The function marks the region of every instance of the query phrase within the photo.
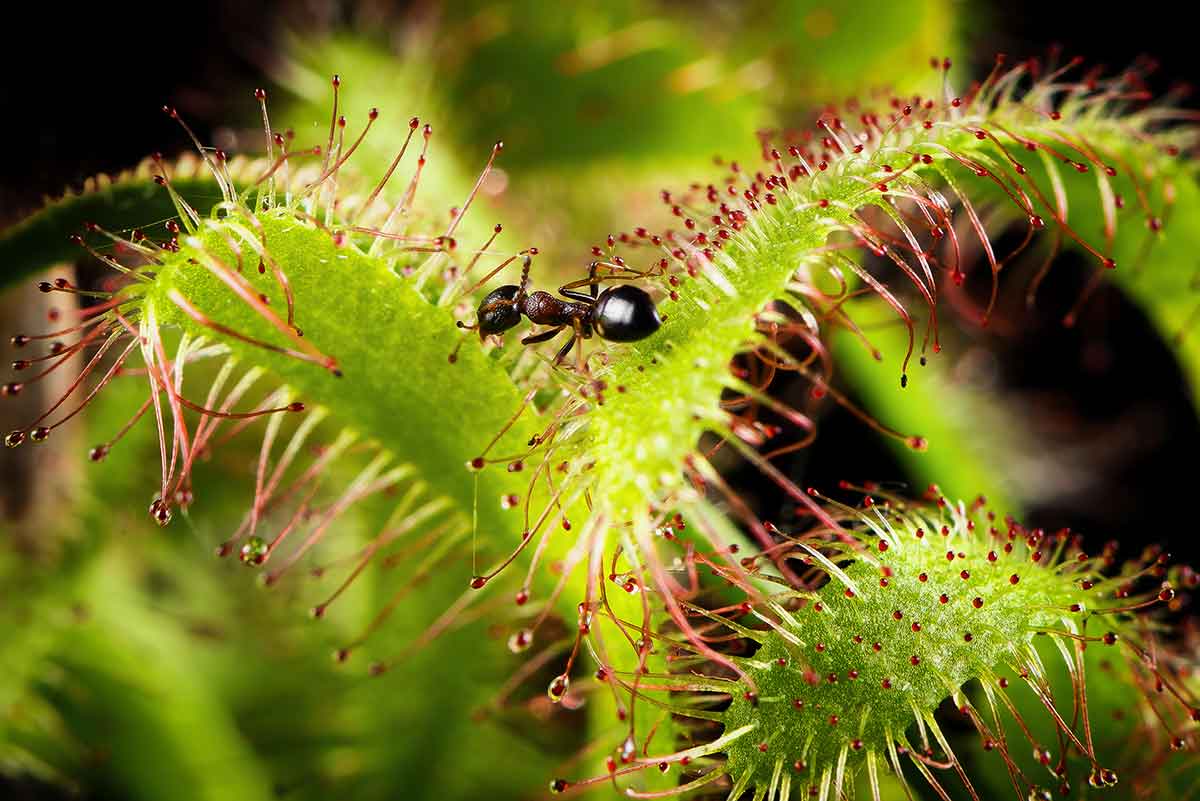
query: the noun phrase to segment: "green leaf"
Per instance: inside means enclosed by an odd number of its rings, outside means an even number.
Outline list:
[[[93,776],[107,792],[117,796],[143,799],[170,798],[203,801],[231,798],[269,801],[273,796],[269,777],[217,697],[209,680],[189,669],[188,644],[178,631],[165,627],[139,604],[130,602],[128,568],[118,560],[106,559],[95,566],[88,583],[90,621],[78,624],[57,656],[65,672],[56,679],[47,678],[43,692],[53,701],[66,726],[94,760]]]
[[[867,301],[847,305],[848,315],[866,330],[871,343],[884,356],[880,361],[850,332],[839,329],[831,341],[836,368],[868,412],[880,423],[907,435],[924,437],[928,447],[919,451],[892,437],[886,438],[891,450],[904,466],[914,494],[920,494],[928,484],[936,483],[948,498],[974,498],[982,493],[996,512],[1020,514],[1022,500],[1011,479],[1015,465],[1011,438],[1017,435],[1017,422],[1008,418],[1004,409],[954,376],[946,364],[960,354],[944,352],[930,357],[926,366],[914,368],[904,389],[897,388],[900,360],[907,346],[907,331],[895,322],[894,312],[881,301]]]
[[[144,165],[135,171],[121,174],[111,179],[104,177],[90,179],[82,191],[51,200],[41,209],[19,223],[0,232],[0,289],[26,278],[55,264],[77,260],[84,252],[68,238],[83,231],[86,223],[94,223],[113,232],[128,235],[133,229],[143,229],[158,240],[167,238],[161,226],[178,215],[167,191],[152,180],[149,167]],[[172,185],[192,205],[199,208],[209,208],[221,199],[219,188],[207,173],[173,178]]]

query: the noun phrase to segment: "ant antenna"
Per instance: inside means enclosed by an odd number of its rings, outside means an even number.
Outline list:
[[[518,295],[525,295],[529,281],[529,274],[531,269],[532,259],[531,255],[527,253],[524,257],[522,263],[522,270],[521,277]]]

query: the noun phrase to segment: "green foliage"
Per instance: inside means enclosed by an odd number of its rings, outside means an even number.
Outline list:
[[[1003,407],[947,370],[947,362],[959,355],[952,346],[930,360],[926,366],[916,368],[905,390],[896,391],[893,380],[908,342],[904,329],[896,323],[891,309],[881,302],[869,301],[851,305],[850,316],[869,332],[871,345],[882,355],[877,361],[864,343],[847,331],[838,331],[832,339],[834,362],[843,380],[860,394],[859,402],[882,423],[897,430],[922,437],[929,444],[925,451],[917,451],[890,437],[888,443],[917,491],[934,483],[949,497],[986,496],[993,509],[1019,514],[1024,504],[1018,489],[1013,486],[1010,470],[1015,461],[1013,438],[1018,436]]]
[[[728,139],[763,122],[753,76],[739,74],[716,53],[708,51],[690,26],[669,16],[646,15],[643,2],[624,2],[566,7],[553,14],[545,14],[540,2],[526,1],[482,5],[477,13],[465,12],[463,30],[457,37],[453,24],[448,33],[455,40],[470,39],[468,31],[478,31],[474,46],[441,55],[450,64],[440,72],[451,80],[445,91],[452,106],[477,109],[464,122],[463,141],[486,142],[500,134],[511,148],[510,164],[520,172],[540,172],[580,163],[643,162],[686,164],[710,155],[715,144],[712,133],[723,131]]]
[[[1107,242],[1104,199],[1109,191],[1123,198],[1123,210],[1118,210],[1112,249],[1118,267],[1101,278],[1115,282],[1151,319],[1163,340],[1173,346],[1190,387],[1194,404],[1200,399],[1200,338],[1196,329],[1200,307],[1200,290],[1194,256],[1200,246],[1200,231],[1188,222],[1200,214],[1200,194],[1195,163],[1166,156],[1151,143],[1135,145],[1115,137],[1094,144],[1113,164],[1117,174],[1113,178],[1096,172],[1089,175],[1070,170],[1059,170],[1071,204],[1071,219],[1082,237],[1091,242]],[[1162,223],[1160,232],[1150,229],[1151,220]]]
[[[371,643],[370,654],[391,660],[465,591],[467,532],[488,567],[520,542],[527,523],[500,499],[525,496],[530,480],[495,463],[474,473],[466,466],[518,412],[530,387],[544,389],[488,454],[520,455],[566,403],[580,401],[563,436],[565,510],[577,534],[552,537],[547,559],[558,566],[593,535],[617,540],[633,570],[659,567],[650,509],[697,508],[680,467],[706,472],[696,444],[711,431],[754,460],[721,410],[722,393],[744,393],[768,407],[775,402],[727,372],[731,359],[754,348],[787,359],[764,336],[775,299],[804,306],[794,289],[828,266],[821,249],[874,213],[892,214],[889,199],[930,186],[963,186],[967,200],[1013,208],[994,183],[963,169],[967,157],[1020,184],[993,139],[977,140],[970,126],[1005,125],[1021,137],[1063,148],[1061,128],[1003,98],[965,119],[939,119],[934,130],[906,129],[814,180],[796,179],[710,258],[690,253],[675,262],[698,268],[675,301],[662,302],[668,324],[650,341],[611,349],[603,403],[581,391],[589,382],[548,374],[510,350],[485,351],[460,333],[437,276],[442,261],[421,262],[364,234],[326,230],[295,207],[251,211],[226,206],[155,267],[153,281],[127,289],[145,323],[218,344],[240,369],[262,369],[276,387],[330,418],[322,433],[348,432],[405,476],[397,485],[437,508],[455,554],[408,598],[390,633]],[[451,632],[422,654],[393,662],[389,678],[361,684],[307,656],[354,637],[396,593],[396,575],[373,565],[319,635],[280,625],[279,611],[242,596],[220,613],[235,631],[219,657],[188,624],[149,612],[135,553],[117,551],[80,559],[78,574],[32,584],[0,667],[10,679],[0,699],[6,713],[36,696],[54,711],[57,727],[91,747],[116,725],[105,759],[84,765],[87,751],[62,754],[39,726],[13,725],[6,737],[41,764],[122,796],[160,798],[182,781],[195,798],[266,797],[273,783],[317,799],[332,787],[358,798],[389,797],[398,785],[413,797],[518,796],[549,773],[547,755],[503,728],[515,724],[503,711],[476,728],[469,723],[511,664],[482,621]],[[414,213],[409,230],[439,231],[464,195],[463,144],[505,139],[504,168],[540,181],[556,178],[590,196],[605,181],[642,180],[648,171],[692,165],[768,120],[759,70],[808,74],[815,64],[837,68],[820,87],[851,90],[831,52],[861,72],[863,54],[845,46],[771,54],[770,64],[727,65],[671,14],[645,21],[633,5],[546,15],[539,4],[515,3],[467,14],[445,30],[471,46],[395,59],[357,41],[333,40],[296,58],[284,81],[299,97],[275,120],[296,126],[302,145],[324,141],[327,120],[325,63],[348,75],[342,107],[357,122],[371,105],[383,106],[392,135],[367,138],[353,165],[366,174],[382,173],[397,150],[408,113],[435,118],[440,108],[471,108],[431,150],[432,169],[420,186],[431,214]],[[839,642],[814,661],[819,673],[847,674],[862,647],[842,642],[847,619],[889,639],[886,659],[818,691],[823,710],[794,727],[784,705],[755,707],[735,696],[727,721],[729,731],[756,731],[728,749],[730,774],[760,787],[776,784],[776,759],[801,759],[848,776],[871,753],[881,760],[916,719],[934,727],[932,710],[970,679],[991,679],[1012,642],[1033,662],[1032,635],[1052,618],[1022,612],[1076,600],[1076,588],[1045,568],[1013,587],[998,573],[978,584],[983,609],[937,603],[936,590],[956,585],[958,568],[928,543],[890,553],[901,576],[889,595],[875,584],[879,564],[860,558],[846,573],[864,591],[847,600],[833,582],[820,595],[830,614],[789,632],[803,642]],[[1117,186],[1131,206],[1140,189],[1168,226],[1158,235],[1124,219],[1111,239],[1104,228],[1104,179],[1028,156],[1029,178],[1045,191],[1061,179],[1073,230],[1117,260],[1116,280],[1146,307],[1166,337],[1182,332],[1196,315],[1191,267],[1196,231],[1173,223],[1200,214],[1194,175],[1162,155],[1167,137],[1148,136],[1147,120],[1067,108],[1066,134],[1119,154]],[[834,361],[882,423],[923,438],[897,441],[913,478],[965,496],[983,490],[1002,511],[1020,506],[964,417],[965,404],[936,363],[897,390],[908,332],[898,327],[870,335],[886,357],[878,368],[858,342],[835,336]],[[56,203],[0,236],[4,282],[78,254],[65,237],[91,220],[120,233],[175,217],[175,208],[144,170]],[[781,5],[758,24],[832,42],[857,27],[867,9],[815,10]],[[927,36],[867,50],[880,63],[923,60],[949,33],[945,4],[926,1],[919,17],[891,9]],[[773,633],[754,667],[762,701],[809,693],[801,675],[766,663],[794,657],[795,642]],[[111,508],[137,508],[127,478],[148,471],[133,461],[106,464],[94,483],[93,529],[108,528]],[[281,332],[223,281],[240,263],[247,284],[281,317],[289,302],[272,272],[277,265],[288,278],[304,343]],[[385,503],[338,525],[342,540],[361,548],[389,513]],[[211,178],[174,174],[174,188],[202,211],[220,199]],[[915,614],[923,623],[919,666],[896,659],[890,644]],[[237,524],[228,510],[210,530],[199,510],[180,517],[206,547]],[[458,232],[464,242],[482,242],[492,225],[486,192]],[[200,491],[201,509],[245,506],[246,486]],[[338,371],[249,343],[244,338],[335,356]],[[207,476],[219,488],[231,465],[252,464],[257,451],[240,446]],[[1192,336],[1180,350],[1194,387],[1200,378],[1200,352]],[[247,582],[225,572],[194,592],[199,599]],[[556,604],[569,621],[585,582],[576,577]],[[612,706],[589,698],[594,728],[610,734]],[[818,725],[836,706],[844,739],[826,739]],[[74,622],[63,595],[86,598],[92,619]],[[886,305],[850,304],[855,322],[882,318]],[[981,622],[972,644],[956,628],[963,610]],[[184,311],[178,297],[227,328],[217,332]],[[901,179],[882,168],[903,166],[913,154],[930,156]],[[154,457],[148,422],[131,452]],[[538,573],[534,593],[547,597],[559,576]],[[618,614],[639,616],[640,599],[613,600]],[[1103,703],[1131,703],[1124,678]],[[1131,166],[1145,172],[1143,185],[1121,187]],[[110,409],[97,430],[112,432],[123,419]],[[337,699],[311,698],[313,686],[334,687]],[[893,597],[916,612],[891,620]],[[253,270],[259,241],[271,270]],[[348,544],[321,550],[322,557],[353,554]],[[985,565],[979,540],[971,540],[970,559]],[[281,635],[255,645],[255,633],[276,628]],[[505,770],[497,776],[497,743],[505,743]],[[211,678],[194,681],[197,663],[214,669]],[[539,230],[537,208],[518,227]],[[930,664],[940,665],[936,683],[924,681]],[[535,488],[535,504],[546,504],[551,491]],[[174,553],[164,571],[185,573]],[[196,731],[217,745],[196,749]],[[1038,210],[1053,229],[1054,208]],[[435,768],[418,751],[438,754]]]
[[[324,368],[227,337],[224,341],[241,360],[269,369],[305,403],[334,410],[339,421],[364,437],[381,443],[399,463],[412,466],[433,497],[449,497],[460,514],[470,518],[478,490],[478,526],[486,537],[507,544],[519,537],[519,512],[501,509],[501,496],[525,493],[521,476],[492,470],[473,477],[466,465],[521,406],[521,397],[504,368],[472,346],[462,348],[455,364],[448,361],[461,339],[449,310],[432,305],[411,283],[399,280],[386,262],[334,244],[329,235],[283,211],[259,214],[254,222],[242,221],[243,229],[263,232],[271,258],[284,269],[294,296],[298,324],[304,331],[306,341],[335,356],[342,376],[336,377]],[[147,304],[162,325],[178,325],[198,337],[213,336],[212,330],[196,323],[168,297],[173,289],[212,319],[263,342],[279,338],[276,329],[199,262],[233,265],[237,260],[227,241],[236,219],[215,223],[166,259],[147,295]],[[537,431],[531,418],[521,418],[497,445],[498,453],[518,453]],[[271,299],[271,308],[285,309],[285,296],[271,274],[246,271],[253,288]],[[429,366],[414,372],[413,365]]]
[[[90,179],[82,191],[51,200],[40,210],[15,225],[0,231],[0,262],[6,266],[0,274],[0,287],[5,287],[49,266],[78,259],[81,254],[80,248],[69,240],[69,235],[83,231],[85,223],[96,223],[109,230],[128,233],[137,228],[151,227],[176,217],[176,210],[168,194],[150,179],[151,165],[145,164],[135,170],[110,179],[106,177]],[[207,209],[220,200],[220,192],[211,177],[205,172],[199,175],[175,178],[174,186],[190,204]]]
[[[830,568],[831,581],[799,611],[789,615],[775,608],[778,620],[746,667],[756,689],[752,698],[735,692],[724,722],[727,732],[752,727],[728,749],[727,771],[743,786],[777,787],[781,770],[802,786],[833,786],[835,795],[866,765],[872,778],[887,763],[901,773],[895,749],[920,750],[927,726],[949,758],[954,756],[932,714],[947,696],[962,706],[961,689],[974,680],[985,688],[978,702],[985,721],[1008,685],[998,680],[1015,672],[1037,675],[1042,669],[1034,645],[1036,637],[1066,631],[1061,643],[1086,628],[1087,612],[1104,615],[1106,588],[1117,586],[1123,578],[1082,588],[1080,577],[1090,576],[1101,560],[1061,562],[1040,550],[1048,545],[988,532],[984,514],[951,501],[947,511],[933,515],[907,509],[863,512],[864,548],[836,546],[842,569]],[[1101,635],[1120,623],[1118,614],[1092,620]],[[1048,729],[1046,743],[1057,730],[1052,715],[1041,729]],[[1046,713],[1030,710],[1032,720]]]
[[[901,3],[823,3],[810,0],[789,0],[785,2],[749,2],[741,5],[739,24],[726,32],[729,47],[746,58],[765,58],[771,64],[774,78],[770,94],[778,106],[806,111],[805,107],[885,87],[900,94],[927,91],[927,63],[932,56],[957,58],[960,48],[957,39],[958,17],[973,14],[942,0],[923,0]],[[868,83],[864,83],[864,76],[887,76]],[[778,42],[774,47],[763,43]]]

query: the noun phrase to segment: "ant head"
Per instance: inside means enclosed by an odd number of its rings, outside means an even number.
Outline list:
[[[515,301],[520,291],[518,285],[504,285],[490,292],[481,302],[477,312],[479,334],[481,339],[491,335],[500,334],[517,325],[521,319],[521,311]]]

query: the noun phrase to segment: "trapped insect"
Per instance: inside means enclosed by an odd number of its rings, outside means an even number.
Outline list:
[[[458,322],[460,328],[478,330],[481,339],[503,333],[519,324],[523,315],[535,324],[550,326],[548,330],[528,334],[520,341],[526,345],[549,341],[568,328],[572,333],[571,338],[557,353],[553,364],[559,365],[573,347],[594,335],[612,342],[631,342],[647,338],[660,328],[662,319],[651,296],[639,287],[623,284],[599,291],[599,284],[606,278],[596,276],[602,262],[591,262],[588,278],[568,283],[557,289],[565,301],[543,290],[528,291],[531,256],[525,255],[520,285],[504,285],[490,292],[481,302],[477,311],[477,323],[473,326]],[[582,372],[584,365],[582,350],[578,348],[578,367]],[[647,273],[621,267],[634,276],[643,276]],[[578,289],[586,286],[590,290],[586,294]]]

